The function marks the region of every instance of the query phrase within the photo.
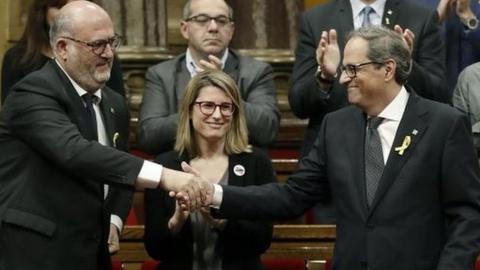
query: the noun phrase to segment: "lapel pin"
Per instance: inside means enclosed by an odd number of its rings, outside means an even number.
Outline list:
[[[418,134],[418,130],[414,129],[412,132],[412,135],[417,135]]]
[[[111,107],[110,110],[111,113],[114,114],[115,114],[115,112],[114,108]]]
[[[117,140],[118,140],[120,136],[118,132],[115,132],[113,136],[112,143],[113,141],[113,147],[116,148],[117,146]]]
[[[245,168],[241,165],[235,165],[233,169],[235,175],[239,176],[243,176],[245,173]]]
[[[390,8],[387,12],[388,15],[392,15],[393,12]]]
[[[395,147],[395,151],[398,152],[398,155],[402,156],[407,148],[408,148],[411,143],[411,138],[408,134],[404,139],[401,146],[397,147]]]
[[[390,22],[388,17],[384,19],[386,20],[385,21],[386,25],[390,25]]]

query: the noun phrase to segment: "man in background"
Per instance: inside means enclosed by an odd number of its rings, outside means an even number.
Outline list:
[[[146,76],[146,83],[140,112],[137,139],[141,149],[155,155],[173,149],[178,119],[178,105],[188,81],[199,71],[207,69],[221,69],[232,77],[239,87],[245,105],[246,117],[250,144],[264,148],[273,142],[276,137],[279,126],[279,111],[277,106],[276,91],[273,79],[273,71],[270,65],[253,59],[228,48],[234,32],[233,11],[224,0],[191,0],[185,5],[180,29],[183,36],[188,42],[187,51],[174,59],[156,65],[148,69]]]

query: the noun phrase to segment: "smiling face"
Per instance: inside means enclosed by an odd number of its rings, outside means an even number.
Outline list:
[[[234,30],[233,22],[230,22],[223,25],[215,20],[211,20],[205,23],[203,23],[193,20],[189,21],[182,21],[180,27],[183,37],[188,40],[189,48],[194,56],[201,59],[206,59],[208,55],[212,54],[220,58],[229,44],[232,38]],[[229,18],[229,9],[226,3],[222,0],[192,0],[190,10],[189,18],[201,15],[205,15],[212,18],[222,17]]]
[[[370,108],[375,107],[385,99],[386,92],[385,77],[385,70],[382,65],[374,64],[368,64],[357,68],[356,72],[356,76],[352,78],[347,76],[346,72],[342,72],[340,79],[340,82],[347,87],[348,101],[352,104],[357,106],[364,111],[369,111]],[[372,61],[367,57],[368,49],[368,42],[362,38],[356,37],[349,40],[345,47],[344,51],[343,66],[352,65],[356,65]]]
[[[57,46],[62,61],[62,65],[71,78],[78,83],[81,87],[90,92],[95,91],[104,86],[109,79],[114,55],[111,46],[108,44],[102,54],[95,54],[90,46],[81,42],[90,42],[112,38],[114,35],[113,25],[109,17],[105,11],[99,7],[91,3],[82,1],[74,1],[63,7],[67,10],[61,10],[66,16],[70,16],[71,24],[70,32],[64,36],[78,40],[76,41],[65,38],[60,38],[57,42]]]
[[[191,108],[191,119],[196,138],[198,143],[205,141],[212,143],[216,143],[220,141],[225,141],[227,131],[230,129],[233,115],[231,116],[225,116],[221,112],[221,107],[217,105],[211,115],[206,115],[200,108],[200,104],[194,103]],[[232,100],[228,96],[222,89],[214,86],[205,86],[200,90],[195,102],[212,102],[216,104],[224,104],[228,103],[232,104]]]

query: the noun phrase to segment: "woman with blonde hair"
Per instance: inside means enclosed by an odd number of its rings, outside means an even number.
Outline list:
[[[213,183],[243,186],[250,185],[258,185],[275,181],[273,169],[270,159],[262,150],[252,147],[248,143],[248,136],[242,100],[235,82],[226,74],[221,71],[206,71],[196,75],[188,84],[179,109],[179,120],[176,139],[175,150],[159,155],[156,161],[171,169],[181,169],[181,162],[186,161],[203,176]],[[174,199],[170,198],[167,193],[160,190],[147,190],[145,196],[145,246],[150,256],[162,262],[157,269],[182,269],[189,270],[196,269],[263,269],[259,256],[269,247],[272,234],[272,224],[267,222],[240,220],[225,220],[213,218],[207,209],[195,212],[182,211]]]

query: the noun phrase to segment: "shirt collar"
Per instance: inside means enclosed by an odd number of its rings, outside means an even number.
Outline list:
[[[399,92],[396,96],[384,109],[378,116],[386,119],[395,121],[400,122],[406,107],[408,99],[410,94],[406,91],[406,89],[403,85],[401,89]]]
[[[67,77],[72,84],[78,95],[81,97],[88,92],[85,90],[73,80],[60,64],[56,58],[55,60],[56,64],[57,64]],[[97,101],[96,104],[99,104],[101,100],[102,95],[101,94],[101,89],[99,89],[92,94],[97,97]]]
[[[355,18],[359,16],[364,16],[361,13],[363,9],[367,5],[360,0],[350,0],[351,5],[352,9],[353,18]],[[386,0],[378,0],[373,3],[369,5],[381,19],[382,15],[383,17],[384,7],[385,9]]]
[[[197,66],[194,60],[190,50],[191,49],[187,48],[186,55],[186,65],[191,77],[195,76],[197,72]],[[228,57],[229,51],[227,47],[221,59],[222,65],[222,71],[224,68]]]

